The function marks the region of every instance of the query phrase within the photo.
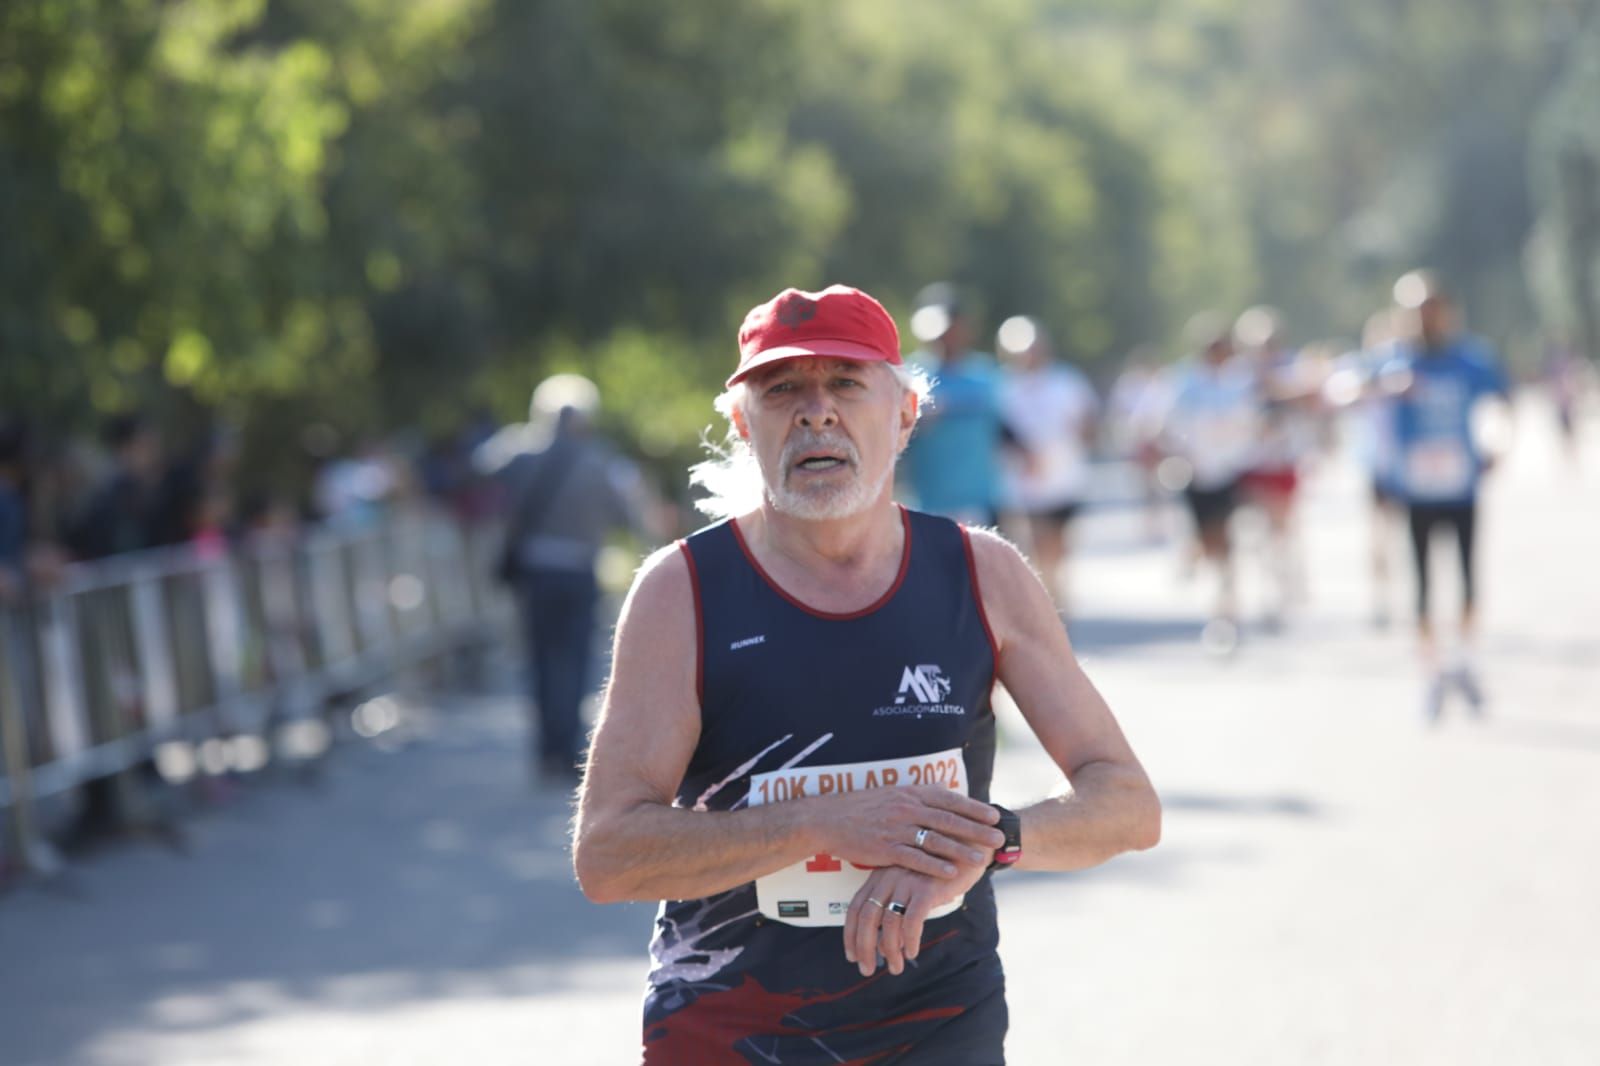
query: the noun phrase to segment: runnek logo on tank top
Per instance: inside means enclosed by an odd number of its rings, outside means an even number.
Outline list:
[[[898,692],[893,704],[875,708],[872,714],[876,717],[899,716],[913,716],[919,720],[925,714],[965,716],[965,705],[942,702],[952,691],[953,683],[937,664],[920,664],[914,666],[908,665],[903,669]]]

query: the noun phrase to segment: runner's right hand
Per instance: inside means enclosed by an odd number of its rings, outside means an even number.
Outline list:
[[[828,852],[860,866],[898,866],[934,877],[949,878],[957,876],[956,863],[988,862],[996,848],[1004,843],[1004,835],[994,826],[999,814],[993,807],[941,785],[925,785],[869,789],[831,796],[816,801],[826,805],[824,829]],[[929,830],[920,849],[915,843],[919,829]]]

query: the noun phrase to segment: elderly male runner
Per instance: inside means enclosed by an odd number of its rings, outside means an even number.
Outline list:
[[[1084,868],[1159,839],[1160,803],[1109,709],[1077,664],[1048,594],[1013,546],[993,534],[901,508],[891,498],[893,468],[917,420],[920,382],[902,365],[896,326],[877,300],[839,285],[814,294],[790,289],[750,312],[740,332],[740,362],[721,403],[733,427],[765,490],[754,505],[653,556],[641,570],[618,624],[613,673],[588,763],[574,845],[577,877],[593,901],[662,900],[643,1019],[645,1064],[913,1063],[919,1066],[989,1066],[1002,1062],[1007,1016],[990,871],[1007,865],[1056,871]],[[1003,681],[1073,791],[1014,813],[987,803],[996,739],[989,692]]]

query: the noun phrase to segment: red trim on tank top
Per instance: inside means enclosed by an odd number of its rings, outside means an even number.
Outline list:
[[[998,672],[998,648],[987,616],[969,531],[966,526],[958,523],[969,572],[970,579],[979,617],[990,647],[995,672]]]
[[[691,582],[696,632],[696,686],[697,700],[703,704],[704,700],[704,675],[705,647],[704,628],[700,582],[694,558],[686,540],[680,539],[677,544],[687,563]]]
[[[761,565],[749,547],[736,518],[730,524],[737,544],[750,564],[771,589],[792,606],[816,617],[833,621],[847,621],[862,618],[879,610],[893,598],[900,588],[908,571],[911,557],[912,534],[909,516],[905,508],[897,504],[900,511],[904,536],[904,542],[899,569],[893,582],[887,591],[875,602],[857,611],[842,613],[826,612],[808,605],[786,591]]]

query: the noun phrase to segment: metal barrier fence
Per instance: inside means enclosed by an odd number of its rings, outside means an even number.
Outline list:
[[[104,778],[114,785],[131,770],[161,760],[168,777],[259,768],[273,758],[312,758],[329,744],[320,712],[330,698],[375,685],[406,666],[492,638],[510,607],[489,576],[499,531],[429,512],[398,515],[375,529],[340,533],[322,529],[291,537],[256,540],[234,552],[206,558],[184,548],[135,553],[70,567],[61,583],[40,600],[0,611],[0,799],[7,839],[0,853],[27,868],[39,868],[44,854],[35,815],[39,801]]]

